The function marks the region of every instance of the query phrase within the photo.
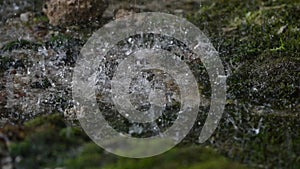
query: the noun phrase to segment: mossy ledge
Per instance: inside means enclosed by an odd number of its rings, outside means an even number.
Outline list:
[[[23,129],[24,135],[19,141],[15,141],[9,145],[10,155],[13,159],[15,168],[53,168],[62,167],[68,169],[113,169],[111,168],[117,169],[121,168],[136,169],[142,168],[146,169],[157,168],[167,169],[169,168],[182,169],[180,168],[193,169],[199,168],[206,169],[214,168],[231,169],[248,169],[245,166],[227,159],[211,148],[193,145],[177,147],[170,151],[161,155],[155,157],[143,159],[131,159],[118,157],[108,153],[91,141],[89,139],[81,129],[75,127],[71,127],[65,124],[64,117],[59,114],[51,114],[53,115],[42,116],[30,121],[26,122]],[[11,131],[17,128],[10,128]]]

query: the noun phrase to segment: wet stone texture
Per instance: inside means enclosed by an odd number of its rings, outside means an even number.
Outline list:
[[[81,41],[72,39],[57,39],[53,38],[51,41],[43,45],[39,44],[30,43],[24,40],[11,43],[11,48],[5,46],[2,51],[1,66],[1,75],[3,78],[1,82],[1,95],[3,100],[1,110],[2,111],[1,116],[11,119],[15,123],[21,123],[38,115],[54,112],[63,112],[68,106],[72,105],[71,93],[72,67],[75,63],[76,57],[78,56],[80,47],[83,45]],[[64,47],[56,48],[57,43],[62,43],[62,41],[66,42],[68,45]]]
[[[104,159],[113,168],[118,168],[115,164],[117,160],[96,147],[79,129],[65,125],[65,117],[76,119],[76,111],[72,109],[74,104],[71,95],[71,85],[72,71],[81,48],[94,31],[115,18],[119,18],[135,12],[148,11],[166,12],[184,17],[201,29],[209,38],[219,53],[227,72],[228,78],[227,102],[223,118],[216,132],[204,145],[213,147],[227,157],[253,168],[278,168],[296,169],[300,168],[300,106],[299,102],[300,94],[300,51],[300,14],[300,3],[295,0],[251,0],[241,1],[237,0],[185,1],[125,1],[117,0],[111,1],[102,18],[98,18],[98,22],[88,22],[80,25],[81,17],[69,22],[74,13],[55,13],[54,5],[47,9],[54,9],[46,12],[47,16],[42,12],[40,4],[38,8],[32,8],[29,4],[33,3],[39,5],[34,1],[24,1],[0,0],[0,152],[0,157],[2,166],[21,168],[53,168],[62,167],[74,169],[79,166],[94,168],[103,168],[105,164],[97,162]],[[105,91],[100,88],[97,96],[99,107],[106,112],[104,114],[112,126],[122,132],[129,133],[137,137],[152,135],[159,126],[167,127],[172,125],[179,104],[174,103],[168,111],[169,115],[160,121],[157,126],[135,124],[131,124],[112,109],[109,98],[105,98]],[[189,65],[197,78],[200,93],[205,103],[200,109],[197,121],[189,135],[179,147],[193,143],[198,143],[198,137],[209,109],[210,89],[209,79],[201,61],[197,60]],[[120,42],[118,50],[111,51],[111,56],[131,52],[142,42],[153,44],[153,35],[143,40],[137,37]],[[178,47],[168,47],[171,43],[165,43],[166,39],[156,38],[160,43],[166,45],[165,49],[174,52],[187,52],[180,43],[172,44]],[[140,163],[133,161],[131,165],[126,163],[130,168],[148,166],[150,162],[144,161]],[[218,165],[211,168],[223,167],[221,160],[211,160],[211,163]],[[195,164],[187,160],[192,168],[206,168],[199,164]],[[231,163],[226,163],[228,168],[242,168]],[[186,156],[193,157],[199,155],[201,160],[206,159],[198,153]],[[152,72],[144,74],[154,80]],[[60,23],[66,23],[67,27],[61,28]],[[175,168],[169,166],[177,166],[172,163],[165,168]],[[83,14],[86,21],[90,16]],[[36,116],[54,114],[54,115],[42,117]],[[49,150],[49,144],[54,148]],[[51,0],[46,3],[55,3]],[[50,156],[51,162],[47,161]],[[97,160],[92,164],[93,159]],[[158,159],[157,163],[162,164]],[[178,161],[182,161],[182,157]]]

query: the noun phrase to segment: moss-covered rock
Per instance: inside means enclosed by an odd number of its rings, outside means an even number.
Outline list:
[[[299,20],[300,4],[296,1],[262,1],[258,0],[254,1],[244,1],[232,0],[224,2],[216,0],[204,5],[202,9],[197,13],[193,13],[188,17],[190,21],[197,25],[207,33],[215,46],[219,49],[220,56],[231,70],[228,81],[229,91],[229,99],[237,99],[244,102],[257,105],[268,105],[275,109],[289,109],[296,111],[297,105],[299,105],[299,70],[300,61],[299,50],[300,46],[299,39]]]
[[[45,168],[49,168],[61,167],[69,169],[111,169],[126,168],[130,169],[141,168],[149,169],[160,168],[183,168],[192,169],[201,168],[205,169],[214,168],[246,169],[246,167],[240,164],[231,161],[222,156],[212,149],[207,147],[195,146],[189,146],[179,147],[164,154],[154,157],[143,159],[131,159],[118,157],[106,152],[88,139],[84,132],[77,128],[73,128],[65,125],[63,116],[59,115],[59,113],[46,116],[42,116],[26,123],[24,128],[25,136],[22,140],[14,141],[9,147],[10,155],[14,160],[14,166],[18,169]]]
[[[11,156],[15,159],[20,159],[20,161],[16,161],[15,166],[18,168],[39,168],[55,166],[59,166],[64,164],[65,159],[69,158],[76,154],[77,148],[82,144],[88,140],[86,135],[78,128],[73,128],[66,126],[62,116],[57,114],[52,114],[54,115],[42,116],[30,121],[25,124],[25,131],[26,135],[25,139],[20,142],[13,142],[9,148]]]
[[[109,165],[104,167],[104,169],[137,169],[141,168],[146,169],[151,169],[155,168],[166,169],[172,168],[177,169],[183,169],[181,168],[190,169],[212,169],[210,168],[221,169],[233,169],[237,168],[242,169],[246,169],[246,167],[237,163],[231,162],[227,159],[221,156],[216,152],[210,148],[201,147],[197,146],[189,146],[187,147],[182,147],[173,149],[166,153],[158,156],[144,159],[133,159],[121,158],[114,164]]]
[[[299,104],[300,92],[300,78],[299,69],[300,65],[299,20],[300,5],[298,1],[291,0],[287,1],[279,0],[274,1],[250,0],[243,1],[237,0],[229,0],[225,1],[214,0],[202,2],[202,7],[198,13],[189,13],[188,19],[207,34],[218,51],[223,62],[226,67],[229,76],[227,80],[228,87],[227,96],[227,103],[223,119],[218,129],[213,137],[208,141],[218,149],[231,158],[239,160],[259,168],[299,168],[300,164],[299,159],[300,153],[299,144],[300,134],[298,129],[300,124],[299,117],[300,108]],[[190,134],[191,140],[195,140],[198,136],[194,133],[200,133],[202,127],[196,127]],[[206,116],[202,115],[199,119],[200,122],[204,122]]]
[[[296,0],[210,0],[191,4],[200,6],[194,7],[177,4],[167,6],[168,10],[174,10],[178,8],[192,9],[185,11],[186,18],[199,27],[210,39],[219,52],[221,59],[227,68],[228,78],[228,88],[227,103],[223,119],[215,134],[206,144],[214,147],[230,158],[260,168],[300,168],[300,162],[299,104],[300,92],[299,60],[300,38],[300,3]],[[14,142],[11,146],[11,153],[13,157],[23,159],[16,166],[42,167],[63,166],[70,168],[103,168],[138,167],[161,166],[167,168],[174,168],[178,166],[185,168],[217,168],[222,164],[227,165],[223,157],[215,156],[218,162],[214,163],[212,159],[202,163],[202,156],[198,158],[195,153],[203,148],[180,148],[155,158],[140,160],[119,159],[109,156],[95,145],[86,140],[86,136],[80,130],[69,128],[56,116],[35,119],[36,121],[27,123],[27,136],[22,142]],[[64,65],[73,66],[80,49],[87,37],[92,33],[91,29],[83,30],[77,26],[73,33],[84,34],[84,39],[73,39],[64,30],[42,45],[57,51],[66,51],[66,57],[63,57]],[[184,142],[185,143],[197,142],[201,127],[206,117],[206,113],[198,115],[197,123]],[[37,49],[38,45],[24,41],[15,41],[4,46],[1,51],[9,52],[15,49]],[[1,60],[0,72],[4,72],[11,66],[10,62],[15,61],[3,56]],[[207,98],[210,94],[208,82],[204,82],[203,92]],[[127,129],[126,123],[119,124],[116,120],[111,123]],[[186,164],[180,163],[181,156],[187,156]],[[197,71],[205,68],[194,66],[193,70]],[[204,107],[203,112],[207,112],[208,108]],[[110,164],[102,164],[106,160]],[[202,150],[209,155],[211,151],[207,152]],[[41,22],[46,18],[40,18]],[[57,100],[66,99],[61,97]]]

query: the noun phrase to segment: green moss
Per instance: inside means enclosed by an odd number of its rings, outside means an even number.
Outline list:
[[[259,0],[253,1],[247,0],[242,2],[238,0],[234,0],[222,1],[214,0],[211,2],[203,2],[203,9],[196,13],[192,13],[188,15],[188,19],[195,24],[208,35],[215,47],[219,49],[221,59],[228,64],[232,72],[231,76],[228,78],[228,82],[230,99],[237,99],[247,104],[262,105],[270,105],[275,109],[288,109],[296,111],[296,107],[299,102],[297,98],[299,97],[298,90],[299,76],[295,71],[300,64],[299,60],[300,56],[299,52],[300,46],[300,42],[299,29],[300,25],[299,21],[300,5],[298,1],[285,1],[281,0],[273,1],[263,1]]]
[[[72,157],[78,146],[82,144],[88,140],[86,135],[80,130],[76,128],[72,128],[65,125],[62,115],[56,114],[52,115],[37,117],[37,118],[25,124],[26,137],[23,141],[14,143],[10,145],[10,153],[12,157],[21,157],[23,160],[16,164],[17,168],[23,168],[24,166],[30,168],[39,168],[44,167],[59,166],[64,165],[64,161],[68,158]]]
[[[231,110],[228,116],[234,123],[234,124],[226,122],[226,119],[221,123],[213,138],[216,140],[217,148],[228,156],[236,160],[246,163],[255,167],[259,166],[263,166],[267,168],[298,168],[300,165],[296,158],[300,155],[299,143],[300,135],[299,130],[294,130],[299,128],[300,121],[297,115],[289,114],[291,115],[284,115],[272,114],[262,114],[260,115],[254,114],[240,107],[236,110]]]
[[[95,167],[98,168],[106,162],[110,162],[104,159],[107,158],[104,156],[107,156],[103,154],[103,150],[100,147],[93,143],[85,143],[87,144],[83,145],[78,156],[71,158],[65,161],[65,164],[66,168],[75,169],[83,169]]]
[[[59,114],[54,114],[50,115],[46,115],[38,117],[32,120],[25,123],[25,126],[30,129],[34,129],[34,128],[48,124],[52,124],[58,127],[65,127],[65,124],[61,115]]]
[[[246,167],[231,161],[219,154],[214,150],[210,148],[206,148],[198,146],[187,146],[178,147],[164,154],[154,157],[142,159],[132,159],[117,157],[104,151],[102,148],[91,142],[83,132],[79,129],[66,126],[63,121],[63,116],[56,114],[38,117],[31,121],[26,123],[25,130],[26,135],[25,139],[19,142],[13,142],[10,146],[10,155],[14,158],[21,157],[21,161],[16,163],[16,168],[47,168],[63,167],[69,169],[119,169],[129,169],[142,168],[146,169],[159,168],[163,169],[176,168],[180,169],[185,168],[189,169],[200,168],[206,169],[211,168],[240,168],[246,168]]]
[[[225,158],[221,156],[213,150],[209,148],[205,148],[197,146],[191,146],[187,147],[182,147],[173,149],[168,152],[164,154],[149,158],[143,159],[133,159],[121,158],[114,164],[104,167],[104,169],[137,169],[141,168],[146,169],[151,169],[155,168],[166,169],[172,168],[177,169],[192,169],[199,168],[203,169],[218,168],[227,169],[231,168],[232,169],[237,168],[241,169],[246,167],[239,164],[229,161]]]
[[[300,36],[299,32],[300,22],[300,6],[299,1],[291,0],[278,0],[274,1],[270,0],[248,0],[244,1],[236,0],[213,0],[209,2],[203,2],[203,8],[197,13],[190,13],[187,18],[202,30],[210,39],[217,50],[219,51],[220,57],[231,73],[227,80],[228,89],[227,94],[228,103],[226,107],[224,118],[220,126],[213,139],[217,148],[222,151],[228,156],[232,158],[252,165],[256,167],[260,165],[269,168],[299,168],[300,165],[297,157],[300,156],[299,141],[299,124],[299,84],[300,78],[299,74],[300,56]],[[253,132],[261,122],[261,127],[257,135]],[[260,106],[264,110],[257,110],[252,108]],[[192,140],[198,137],[192,136]]]

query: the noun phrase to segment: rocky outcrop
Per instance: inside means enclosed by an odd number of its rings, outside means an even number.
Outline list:
[[[94,20],[101,16],[105,10],[108,6],[108,2],[105,0],[47,0],[45,3],[44,10],[43,8],[44,13],[48,16],[50,24],[55,25],[53,26],[62,25],[69,25],[77,23],[81,23]]]

